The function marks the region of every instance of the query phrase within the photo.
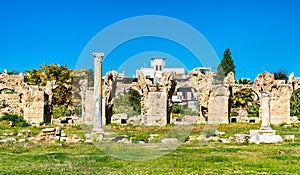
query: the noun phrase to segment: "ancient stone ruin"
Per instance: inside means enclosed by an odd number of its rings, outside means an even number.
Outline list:
[[[260,104],[262,99],[262,92],[268,92],[270,96],[269,100],[270,114],[270,124],[290,123],[290,98],[293,92],[299,88],[300,78],[296,78],[291,74],[288,81],[280,80],[275,80],[273,74],[266,72],[258,75],[252,84],[236,84],[235,78],[233,73],[229,73],[222,84],[215,84],[211,74],[199,72],[197,69],[193,69],[184,82],[178,81],[175,74],[168,74],[164,73],[159,83],[155,84],[144,76],[142,72],[138,72],[137,78],[127,82],[120,80],[117,73],[114,71],[106,73],[103,83],[103,101],[102,114],[104,123],[109,124],[113,115],[112,110],[114,98],[118,93],[123,93],[127,91],[131,88],[139,92],[141,96],[141,105],[142,109],[139,118],[141,124],[148,125],[164,125],[171,122],[172,96],[177,88],[186,86],[191,87],[196,90],[196,92],[199,97],[200,109],[199,121],[205,121],[209,124],[225,124],[230,122],[230,113],[231,107],[230,100],[235,93],[244,89],[249,89],[256,95]],[[82,94],[83,104],[83,115],[84,121],[93,116],[92,101],[93,96],[92,89],[87,87],[86,83],[82,83],[81,89],[83,90]],[[249,122],[248,117],[238,116],[236,122]],[[261,109],[259,110],[259,116],[255,118],[255,122],[261,122]],[[93,121],[91,118],[89,121]]]
[[[142,116],[144,119],[146,125],[165,125],[171,122],[170,121],[172,107],[172,96],[175,90],[176,85],[175,76],[174,74],[163,73],[159,84],[153,84],[151,80],[146,79],[143,73],[139,71],[137,81],[132,83],[132,88],[139,92],[141,96]]]
[[[6,73],[2,73],[0,76],[0,112],[1,114],[5,112],[10,114],[14,114],[23,115],[26,120],[30,123],[38,124],[42,122],[50,122],[52,113],[52,104],[53,90],[55,87],[55,82],[48,82],[46,86],[28,85],[24,82],[24,77],[22,74],[18,75],[10,75]]]

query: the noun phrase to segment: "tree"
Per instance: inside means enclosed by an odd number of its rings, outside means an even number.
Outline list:
[[[300,114],[300,89],[299,89],[295,91],[294,92],[291,97],[290,102],[290,115],[293,116],[299,116]]]
[[[49,81],[53,81],[53,79],[56,83],[56,87],[54,90],[53,103],[54,107],[54,111],[65,111],[64,113],[67,113],[72,114],[74,111],[72,101],[73,103],[72,85],[73,71],[71,70],[66,66],[61,66],[57,64],[51,64],[49,65],[43,65],[38,69],[27,70],[26,73],[26,78],[27,84],[45,86],[48,80]],[[56,108],[60,108],[58,109],[56,110]]]
[[[251,102],[253,102],[253,92],[249,89],[245,89],[238,91],[232,98],[232,100],[233,104],[237,107],[244,107],[249,106],[247,105]]]
[[[244,114],[249,113],[253,116],[257,116],[259,111],[259,106],[255,100],[254,102],[254,94],[252,90],[248,89],[244,89],[239,91],[232,97],[231,102],[232,103],[234,108],[239,108],[239,112]]]
[[[288,80],[288,77],[286,71],[283,69],[279,69],[278,71],[274,73],[274,79],[277,80]]]
[[[233,72],[235,75],[235,66],[233,62],[233,60],[231,56],[231,53],[230,48],[226,48],[225,52],[224,50],[223,58],[218,66],[217,71],[217,80],[219,81],[223,81],[223,80],[227,75],[228,73]]]
[[[134,111],[135,111],[139,114],[141,114],[141,95],[138,93],[139,92],[133,89],[129,89],[128,95],[129,101]]]
[[[134,105],[132,105],[132,97],[130,97],[129,93],[121,94],[120,92],[119,95],[118,93],[114,99],[113,112],[114,114],[125,113],[130,117],[135,116],[133,115],[138,115],[142,112],[139,110],[138,112],[137,109],[139,108]]]
[[[250,84],[250,79],[246,78],[242,78],[238,80],[236,80],[236,84]]]

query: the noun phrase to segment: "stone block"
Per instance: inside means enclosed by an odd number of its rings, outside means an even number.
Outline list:
[[[18,142],[21,143],[27,141],[24,139],[19,139]]]
[[[249,141],[250,143],[254,143],[258,144],[263,143],[270,143],[268,144],[274,143],[272,144],[277,143],[282,143],[282,137],[278,135],[257,135],[255,136],[250,138]]]
[[[254,137],[258,135],[276,135],[276,131],[274,130],[250,130],[250,137]]]
[[[56,131],[55,130],[55,128],[45,128],[41,130],[43,131],[41,132],[47,133]]]
[[[173,143],[178,143],[178,139],[176,138],[163,138],[161,141],[162,143],[167,144],[173,144],[171,143],[175,144]]]
[[[127,120],[128,119],[128,115],[126,114],[113,114],[111,118],[111,123],[122,124],[122,120]]]

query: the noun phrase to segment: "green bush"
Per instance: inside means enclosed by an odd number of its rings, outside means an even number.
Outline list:
[[[182,106],[182,105],[176,103],[172,105],[172,113],[175,114],[180,114],[183,107]]]
[[[59,106],[55,106],[53,110],[53,117],[56,118],[67,116],[70,116],[71,112],[65,105],[61,105]]]
[[[231,111],[230,116],[238,116],[238,112],[232,112]]]
[[[3,120],[12,121],[15,126],[18,126],[25,127],[30,125],[25,121],[26,120],[22,117],[24,116],[21,116],[14,114],[3,113],[3,117],[2,115],[1,120]]]

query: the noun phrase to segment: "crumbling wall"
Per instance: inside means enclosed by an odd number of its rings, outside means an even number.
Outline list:
[[[44,92],[42,91],[34,90],[30,90],[26,93],[25,98],[24,117],[24,119],[30,122],[31,123],[40,123],[44,121],[44,111],[45,107],[44,103],[45,101],[44,96]]]
[[[290,123],[290,98],[292,94],[292,88],[290,85],[284,84],[272,89],[270,95],[270,120],[271,124]]]
[[[230,98],[238,91],[245,89],[251,89],[258,97],[261,101],[261,93],[265,91],[270,94],[270,120],[272,124],[277,124],[285,122],[288,123],[290,122],[290,98],[293,92],[294,91],[299,88],[300,78],[295,78],[293,72],[289,77],[288,81],[282,80],[275,80],[274,75],[270,73],[266,72],[258,75],[255,80],[253,84],[235,84],[234,73],[229,73],[225,78],[222,86],[212,84],[210,74],[204,74],[196,70],[192,70],[190,74],[196,82],[197,88],[196,88],[200,96],[200,103],[202,108],[207,108],[208,114],[206,117],[210,124],[216,122],[216,123],[225,122],[229,115],[230,109]],[[261,108],[260,110],[259,115],[261,119]]]
[[[277,124],[285,122],[288,123],[290,122],[290,100],[293,90],[293,84],[292,86],[293,78],[293,72],[289,77],[288,84],[286,84],[285,80],[275,80],[274,75],[270,73],[266,72],[263,73],[258,75],[255,80],[253,84],[253,89],[260,92],[265,91],[269,93],[270,95],[270,120],[271,124]]]
[[[115,97],[116,96],[117,84],[116,80],[118,76],[118,73],[114,71],[109,71],[111,72],[107,72],[104,79],[103,94],[105,102],[105,108],[104,112],[105,116],[105,121],[102,123],[106,124],[110,124],[111,122],[111,118],[113,114],[113,100]]]
[[[211,93],[209,98],[208,113],[208,118],[207,123],[210,124],[227,124],[229,121],[229,117],[230,111],[228,110],[229,102],[229,96],[230,94],[228,85],[215,85],[214,87],[213,85],[212,93]]]
[[[176,89],[177,82],[175,80],[175,74],[173,73],[164,73],[166,72],[162,73],[162,78],[161,76],[160,85],[163,87],[162,92],[165,92],[166,94],[166,98],[167,102],[166,106],[167,110],[167,119],[166,123],[170,123],[171,121],[172,106],[173,105],[172,101],[172,97]]]
[[[52,101],[53,93],[52,93],[55,83],[51,82],[47,83],[45,87],[38,86],[28,85],[24,82],[24,75],[9,75],[3,72],[0,76],[0,93],[1,91],[0,98],[0,113],[6,112],[13,114],[23,115],[26,120],[31,123],[50,122],[51,118],[52,110]]]
[[[138,91],[141,96],[141,105],[142,109],[141,113],[143,117],[144,115],[146,125],[165,125],[171,121],[170,117],[172,108],[172,96],[175,90],[176,84],[175,77],[174,73],[163,73],[159,84],[152,84],[151,80],[146,79],[142,72],[138,72],[137,81],[132,83],[132,88],[137,91]]]
[[[82,114],[81,123],[88,125],[92,125],[94,120],[94,88],[90,87],[88,87],[88,80],[86,79],[84,79],[79,81],[80,87],[80,93],[79,93],[81,97],[82,109]]]
[[[151,80],[145,78],[144,74],[140,72],[137,73],[137,81],[135,81],[130,84],[117,83],[117,72],[109,72],[105,75],[103,90],[103,116],[107,116],[102,121],[109,120],[108,115],[113,106],[113,99],[117,92],[122,92],[127,89],[132,88],[137,91],[138,91],[141,96],[141,113],[145,120],[146,125],[147,123],[147,118],[149,118],[149,123],[155,123],[150,121],[157,121],[156,125],[162,125],[170,122],[170,117],[172,106],[172,96],[176,88],[187,85],[196,89],[199,95],[200,109],[202,118],[205,117],[207,122],[212,124],[227,123],[229,122],[230,109],[230,98],[237,92],[244,89],[250,89],[256,94],[259,100],[261,100],[261,92],[268,92],[270,95],[269,101],[270,109],[270,120],[272,124],[276,124],[285,122],[289,124],[290,112],[290,98],[293,92],[299,88],[300,78],[295,78],[293,74],[291,74],[286,82],[282,80],[275,80],[273,74],[266,72],[258,75],[252,84],[235,84],[234,73],[229,73],[225,78],[222,85],[214,85],[211,73],[202,73],[196,70],[192,70],[190,73],[190,77],[184,82],[176,82],[173,74],[163,74],[159,84],[153,84]],[[83,119],[85,124],[92,124],[93,120],[93,89],[87,87],[87,82],[86,85],[82,85],[81,92],[83,107]],[[154,116],[159,113],[164,115],[164,117],[156,115],[156,119]],[[260,109],[258,121],[261,117],[261,109]],[[154,107],[156,103],[161,105],[158,107]],[[161,120],[161,118],[166,118],[166,120]],[[154,98],[154,96],[159,97],[161,98]]]
[[[212,92],[213,88],[213,79],[210,73],[202,73],[195,69],[191,71],[190,70],[189,74],[192,78],[191,80],[195,81],[192,84],[196,85],[196,87],[194,87],[197,91],[199,95],[200,111],[200,117],[204,117],[207,121],[208,117],[209,105],[209,101],[210,93]]]
[[[148,79],[146,79],[143,73],[139,71],[137,73],[137,82],[133,82],[131,85],[132,88],[138,92],[141,96],[141,113],[142,115],[146,115],[149,111],[149,108],[148,95],[150,91],[151,87],[153,87],[152,81]]]

